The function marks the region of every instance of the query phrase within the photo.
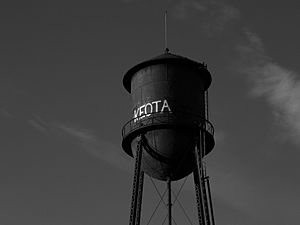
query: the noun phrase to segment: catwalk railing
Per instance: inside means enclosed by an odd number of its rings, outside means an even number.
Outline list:
[[[213,136],[214,134],[214,127],[209,121],[202,117],[198,115],[188,113],[178,112],[161,112],[157,113],[151,113],[134,118],[129,121],[123,126],[122,131],[122,135],[124,139],[128,134],[145,127],[168,125],[174,126],[196,127],[206,131]]]

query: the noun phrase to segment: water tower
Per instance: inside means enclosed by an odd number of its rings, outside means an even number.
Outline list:
[[[135,159],[134,179],[129,225],[140,225],[144,174],[162,181],[166,181],[168,192],[168,224],[172,225],[172,206],[171,183],[193,173],[194,179],[199,225],[214,225],[214,218],[208,178],[203,169],[202,160],[213,148],[215,144],[213,135],[215,130],[208,120],[208,100],[207,91],[211,83],[211,76],[206,65],[178,55],[172,54],[166,49],[165,53],[156,57],[138,64],[129,70],[123,78],[123,84],[126,90],[131,94],[132,102],[132,119],[123,126],[122,133],[122,147],[127,154]]]

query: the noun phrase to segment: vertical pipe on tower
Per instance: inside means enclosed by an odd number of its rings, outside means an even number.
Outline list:
[[[209,116],[208,103],[208,90],[206,90],[204,94],[205,94],[205,117],[207,118],[204,118],[208,121],[209,120]]]

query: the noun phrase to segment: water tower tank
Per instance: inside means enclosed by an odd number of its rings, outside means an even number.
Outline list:
[[[122,146],[125,152],[130,156],[134,156],[139,141],[142,137],[145,146],[143,150],[141,166],[143,171],[150,176],[160,180],[167,180],[169,177],[172,180],[177,180],[182,178],[193,172],[196,166],[194,151],[200,131],[203,130],[204,148],[203,156],[209,153],[214,148],[213,127],[206,118],[206,104],[205,93],[211,83],[211,76],[205,65],[183,57],[166,52],[154,58],[139,64],[130,69],[125,75],[123,79],[123,84],[126,90],[131,93],[132,101],[132,114],[133,118],[123,127],[122,133],[123,137]]]

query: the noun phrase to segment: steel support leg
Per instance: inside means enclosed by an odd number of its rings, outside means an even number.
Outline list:
[[[205,225],[205,215],[204,207],[203,202],[204,204],[203,197],[203,192],[202,188],[203,188],[201,180],[202,180],[202,153],[204,152],[203,149],[203,140],[202,132],[204,131],[200,131],[199,140],[197,140],[197,143],[195,149],[196,168],[194,171],[194,179],[196,196],[198,213],[199,223],[199,225]]]
[[[138,225],[140,224],[141,213],[142,201],[143,190],[144,176],[144,172],[142,171],[140,172],[139,183],[138,194],[137,205],[136,220],[135,224]]]
[[[143,186],[142,184],[143,178],[143,174],[141,171],[142,148],[142,142],[143,141],[139,140],[137,147],[135,159],[135,166],[134,173],[133,188],[132,199],[131,203],[130,218],[129,225],[139,225],[140,211],[141,204],[142,198],[142,190]]]
[[[209,199],[210,207],[210,211],[212,223],[212,225],[215,225],[214,216],[212,201],[210,186],[209,177],[207,177],[207,186]]]
[[[206,225],[210,225],[211,224],[210,221],[210,215],[208,201],[207,195],[206,184],[205,184],[206,182],[204,178],[205,177],[202,177],[201,182],[202,184],[203,198],[204,211],[205,215]]]
[[[193,176],[194,174],[194,180],[196,196],[197,206],[198,215],[199,225],[205,225],[204,215],[203,204],[202,196],[201,192],[201,186],[199,178],[199,174],[197,170],[195,170]]]

